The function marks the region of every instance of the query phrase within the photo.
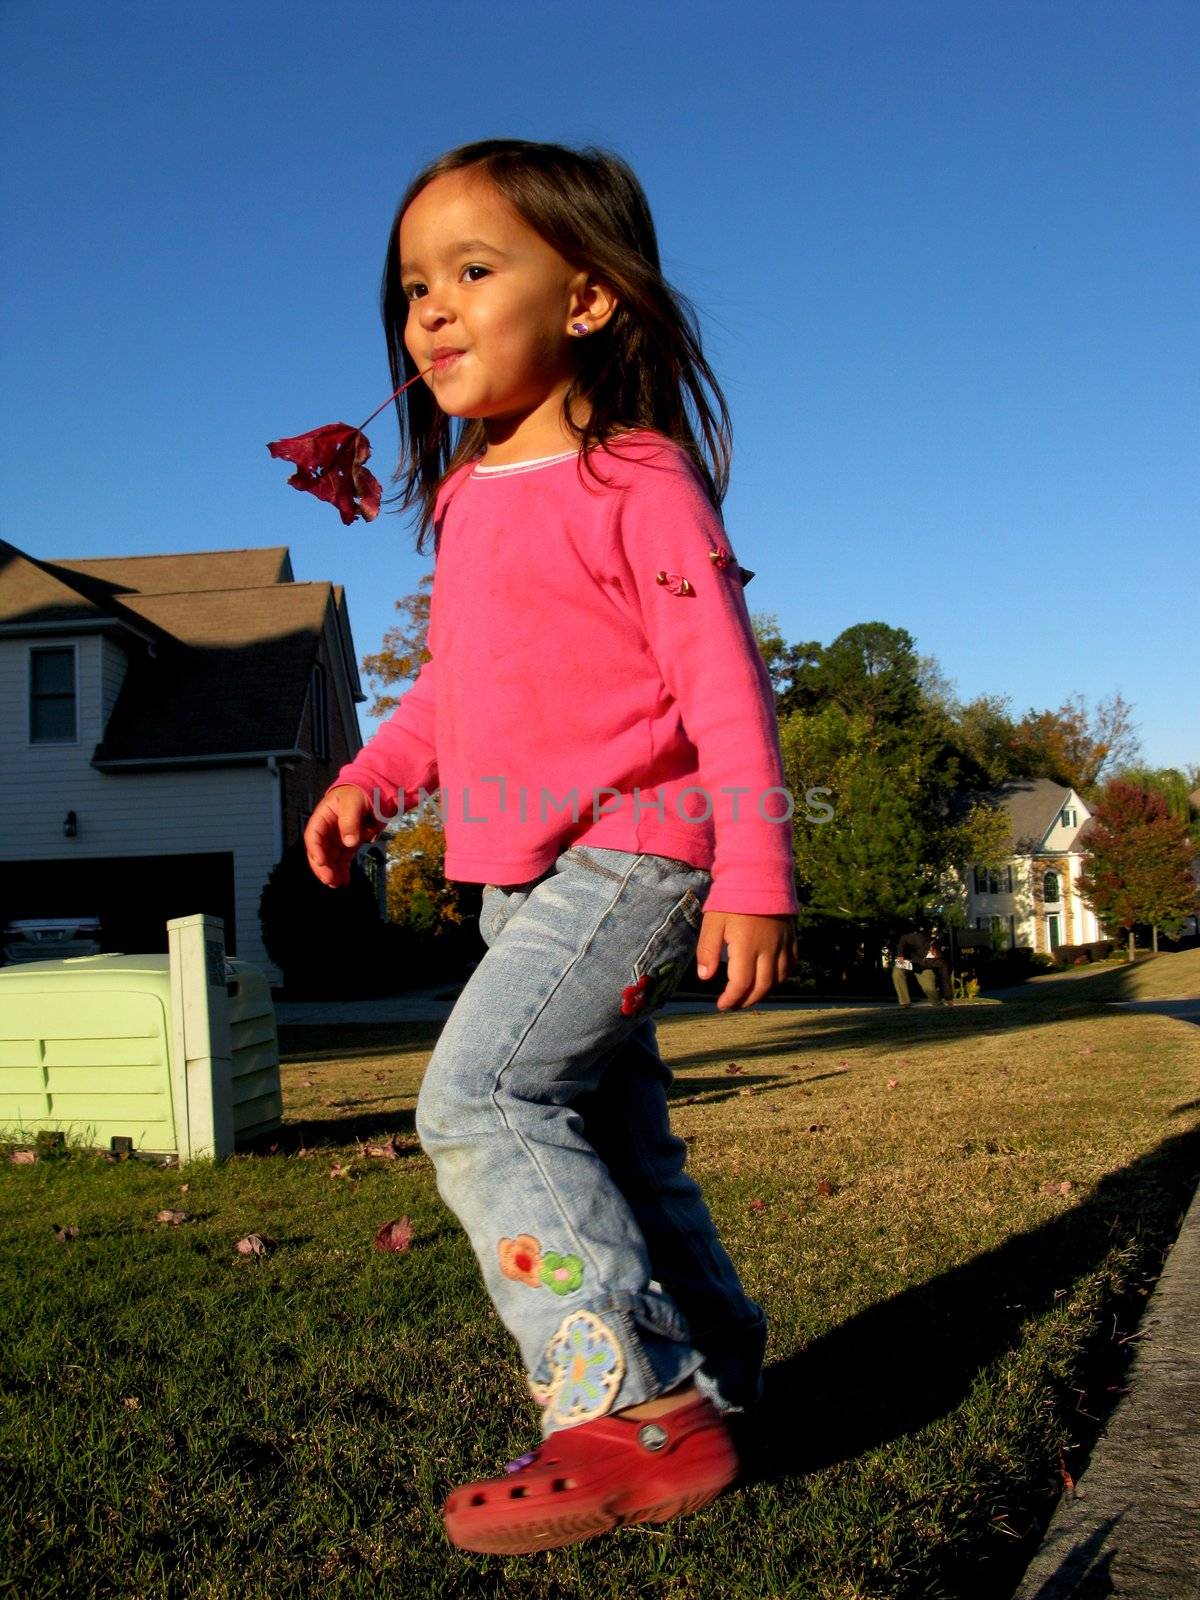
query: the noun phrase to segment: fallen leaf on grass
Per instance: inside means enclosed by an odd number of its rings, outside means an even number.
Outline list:
[[[275,1241],[256,1232],[237,1240],[235,1248],[241,1256],[261,1258],[267,1256],[275,1245]]]
[[[339,1163],[334,1163],[330,1170],[329,1176],[334,1179],[345,1178],[349,1178],[353,1176],[352,1170],[350,1166]]]
[[[812,1134],[821,1133],[828,1130],[828,1125],[820,1122],[815,1122],[812,1124],[808,1125],[805,1131]]]
[[[837,1191],[837,1184],[830,1180],[821,1180],[817,1186],[817,1195],[824,1197],[832,1197]]]
[[[886,1086],[889,1090],[894,1089],[898,1086],[899,1080],[895,1078],[891,1078],[886,1081]]]
[[[301,1080],[301,1087],[314,1087],[314,1081],[310,1079]]]
[[[382,1252],[399,1252],[406,1251],[412,1243],[413,1231],[411,1220],[406,1216],[386,1222],[378,1231],[374,1239],[374,1248]]]
[[[1041,1185],[1041,1192],[1048,1195],[1068,1195],[1071,1191],[1073,1186],[1070,1180],[1059,1182],[1049,1182]]]
[[[744,1086],[738,1090],[739,1097],[751,1097],[754,1093],[753,1088],[748,1086]]]
[[[123,1398],[122,1403],[123,1407],[130,1410],[140,1409],[140,1402],[135,1396],[128,1396]]]
[[[360,1150],[366,1157],[396,1160],[400,1149],[394,1136],[382,1145],[359,1145]]]
[[[190,1184],[186,1182],[180,1185],[180,1194],[186,1194],[189,1190]]]
[[[737,1062],[732,1062],[727,1065],[725,1070],[728,1075],[741,1074],[744,1070]]]
[[[1073,1499],[1075,1491],[1075,1482],[1066,1465],[1064,1456],[1060,1450],[1059,1462],[1060,1468],[1060,1474],[1065,1494]]]
[[[79,1236],[79,1230],[77,1226],[53,1224],[54,1238],[59,1242],[69,1242]]]
[[[189,1215],[186,1211],[171,1209],[161,1209],[156,1213],[155,1220],[160,1223],[177,1226],[189,1220]]]
[[[36,1164],[38,1158],[36,1152],[31,1149],[14,1150],[9,1157],[12,1164],[25,1165]]]
[[[754,1199],[749,1202],[749,1210],[756,1212],[761,1212],[764,1207],[764,1202],[760,1199]]]

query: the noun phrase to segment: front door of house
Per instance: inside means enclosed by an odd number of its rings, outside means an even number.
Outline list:
[[[1056,914],[1049,914],[1046,918],[1047,948],[1052,952],[1058,948],[1061,942],[1060,923],[1060,916]]]

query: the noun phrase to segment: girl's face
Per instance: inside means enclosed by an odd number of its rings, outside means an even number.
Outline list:
[[[434,367],[427,380],[441,408],[449,415],[483,420],[490,460],[527,458],[536,453],[553,453],[575,443],[562,423],[562,401],[576,368],[570,323],[584,320],[593,330],[603,324],[616,306],[606,291],[573,266],[516,214],[481,172],[466,169],[441,175],[420,192],[403,215],[399,232],[400,274],[409,307],[404,343],[419,368]]]

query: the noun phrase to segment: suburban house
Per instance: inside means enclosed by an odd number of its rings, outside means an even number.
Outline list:
[[[0,540],[0,927],[14,919],[99,916],[104,950],[164,951],[166,918],[206,911],[223,917],[228,952],[272,969],[261,942],[258,903],[265,880],[338,770],[362,745],[354,706],[364,700],[342,588],[328,582],[296,583],[286,547],[79,560],[40,560]]]
[[[1002,947],[1026,946],[1036,952],[1051,953],[1061,944],[1076,945],[1096,941],[1103,936],[1094,912],[1084,902],[1079,891],[1084,842],[1092,814],[1075,790],[1045,779],[1011,781],[985,797],[1006,812],[1009,825],[1009,855],[998,871],[974,865],[965,870],[966,927],[990,931]]]

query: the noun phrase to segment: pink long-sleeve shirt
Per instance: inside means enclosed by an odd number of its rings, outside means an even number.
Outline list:
[[[519,884],[540,876],[574,843],[668,856],[713,872],[705,910],[780,915],[796,912],[790,817],[770,683],[751,627],[737,561],[697,474],[681,449],[655,434],[639,431],[592,455],[599,483],[575,454],[493,469],[469,462],[444,484],[435,511],[437,554],[428,639],[431,657],[390,718],[335,781],[358,786],[389,813],[440,791],[446,838],[445,876],[453,881]]]

